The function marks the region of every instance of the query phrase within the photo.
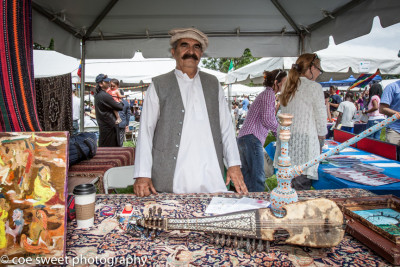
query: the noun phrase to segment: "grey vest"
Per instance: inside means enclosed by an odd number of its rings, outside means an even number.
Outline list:
[[[160,192],[173,192],[173,181],[179,149],[184,117],[185,112],[179,87],[174,71],[153,78],[153,83],[159,99],[160,111],[160,116],[154,132],[152,154],[153,161],[152,170],[152,181],[156,190]],[[199,72],[200,79],[202,86],[215,148],[222,175],[223,173],[223,152],[218,100],[219,90],[218,80],[213,76],[203,72]]]

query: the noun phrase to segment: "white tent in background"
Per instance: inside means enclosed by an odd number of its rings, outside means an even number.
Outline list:
[[[79,60],[75,58],[68,56],[62,54],[55,51],[45,50],[34,50],[33,53],[34,73],[34,77],[37,78],[48,77],[60,75],[68,73],[72,73],[76,76],[73,80],[73,82],[78,82],[78,78],[76,74],[79,67]]]
[[[399,81],[400,79],[390,79],[386,80],[382,80],[381,83],[383,89],[388,85],[395,82]]]
[[[265,88],[261,86],[255,87],[250,87],[245,85],[239,84],[235,84],[231,85],[231,91],[230,96],[233,97],[247,95],[257,95],[262,92]],[[225,96],[228,96],[228,86],[224,86],[224,90]]]
[[[400,74],[400,60],[397,56],[397,51],[389,51],[382,49],[370,47],[337,45],[339,46],[332,46],[326,49],[316,52],[321,59],[321,66],[324,72],[318,79],[318,81],[328,81],[329,79],[338,80],[347,79],[352,75],[357,78],[362,73],[375,73],[378,68],[382,74]],[[256,84],[262,83],[264,70],[271,71],[275,69],[282,69],[289,70],[296,60],[296,57],[283,57],[281,58],[262,58],[244,67],[227,74],[226,84],[231,84],[237,82],[244,83],[248,83],[252,80]]]
[[[108,74],[108,77],[114,78],[121,80],[125,83],[151,83],[151,79],[156,76],[166,73],[174,69],[176,65],[175,59],[167,58],[144,58],[141,52],[136,52],[132,59],[90,59],[86,60],[85,81],[88,82],[95,82],[95,77],[100,73]],[[217,77],[220,82],[224,82],[226,74],[224,73],[204,68],[201,68],[201,70]]]
[[[107,74],[110,78],[115,78],[126,83],[151,83],[152,78],[161,74],[166,73],[174,69],[176,64],[174,59],[158,58],[145,59],[140,52],[136,52],[132,59],[94,59],[86,60],[86,69],[85,82],[95,82],[95,77],[101,73]],[[76,73],[79,67],[79,60],[54,51],[42,50],[34,50],[34,72],[35,78],[55,76],[67,73],[72,73],[72,82],[78,82],[79,78]],[[217,77],[220,82],[224,82],[226,74],[224,73],[203,68],[201,70]]]
[[[375,18],[373,27],[370,34],[358,38],[338,45],[334,44],[332,39],[329,47],[316,52],[321,59],[321,66],[325,73],[319,77],[317,81],[329,81],[331,77],[334,80],[340,80],[347,79],[351,75],[357,78],[362,73],[375,73],[378,67],[382,74],[400,74],[400,59],[397,55],[398,51],[398,37],[400,34],[400,23],[384,29],[380,26],[379,19]],[[251,79],[255,83],[261,83],[263,79],[263,71],[266,70],[270,71],[279,68],[289,70],[297,58],[295,57],[281,57],[279,58],[263,58],[228,74],[226,82],[228,84],[237,82],[244,83],[248,83]],[[369,44],[375,44],[377,39],[380,41],[380,46],[369,46]]]

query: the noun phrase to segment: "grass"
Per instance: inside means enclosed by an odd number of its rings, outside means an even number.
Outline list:
[[[112,193],[115,194],[133,194],[133,187],[132,185],[125,188],[122,188],[114,189]]]
[[[268,187],[271,191],[272,190],[276,187],[277,187],[277,180],[276,175],[272,175],[272,176],[267,178],[265,182],[267,186],[266,185],[265,192],[268,192]]]
[[[130,141],[126,141],[123,143],[123,147],[136,147],[136,144],[134,142]]]
[[[382,127],[380,138],[381,141],[386,141],[386,127],[384,127],[383,129]]]

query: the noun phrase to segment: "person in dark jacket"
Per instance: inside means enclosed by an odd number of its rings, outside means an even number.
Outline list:
[[[96,78],[96,83],[98,84],[96,88],[95,101],[95,106],[96,116],[99,128],[99,147],[116,147],[120,146],[119,132],[119,128],[117,124],[115,124],[116,118],[113,111],[115,110],[120,111],[123,109],[123,104],[115,101],[111,95],[106,92],[110,85],[110,78],[103,74],[99,74]]]
[[[131,113],[130,109],[130,105],[128,101],[127,100],[123,98],[122,101],[123,105],[123,110],[118,112],[121,119],[121,121],[119,124],[119,131],[120,145],[122,148],[125,135],[125,134],[129,129],[129,124]],[[123,90],[120,90],[121,95],[125,95],[124,94]]]

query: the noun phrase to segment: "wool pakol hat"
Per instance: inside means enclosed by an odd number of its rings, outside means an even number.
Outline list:
[[[178,28],[170,30],[169,33],[171,36],[170,43],[171,47],[175,42],[179,40],[179,39],[188,38],[196,40],[201,43],[203,51],[207,50],[208,44],[208,37],[204,33],[197,29],[193,28]]]

